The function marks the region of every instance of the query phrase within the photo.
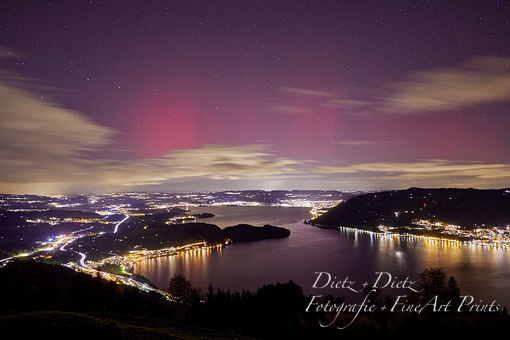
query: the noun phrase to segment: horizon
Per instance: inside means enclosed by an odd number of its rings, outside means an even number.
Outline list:
[[[409,187],[402,189],[392,189],[370,190],[347,190],[325,189],[272,189],[268,190],[260,189],[230,189],[214,191],[136,191],[94,192],[85,193],[51,194],[16,193],[10,193],[0,192],[0,195],[21,196],[40,196],[45,197],[68,196],[93,196],[110,195],[133,194],[163,194],[167,195],[190,194],[210,194],[234,192],[245,192],[254,191],[271,193],[272,192],[291,192],[295,191],[304,192],[311,192],[315,191],[322,192],[329,192],[327,191],[342,193],[358,193],[365,194],[377,192],[405,191],[414,189],[423,190],[467,190],[490,191],[495,191],[510,190],[510,187],[493,188],[453,187]]]

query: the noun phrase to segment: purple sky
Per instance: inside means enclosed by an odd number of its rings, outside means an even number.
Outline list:
[[[413,186],[497,188],[510,187],[510,7],[507,1],[213,1],[0,1],[0,193],[53,193],[139,190],[162,191],[210,191],[228,189],[311,189],[362,190],[397,189]]]

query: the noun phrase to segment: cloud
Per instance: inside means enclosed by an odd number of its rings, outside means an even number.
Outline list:
[[[333,98],[331,98],[322,105],[325,107],[338,108],[347,110],[349,111],[365,109],[367,107],[373,105],[373,103],[369,101],[349,99]]]
[[[37,161],[43,159],[49,158],[54,160],[67,157],[74,157],[85,151],[91,151],[110,143],[112,137],[115,133],[112,129],[95,123],[87,117],[61,107],[44,99],[44,95],[39,94],[35,91],[35,87],[44,88],[44,84],[33,80],[29,80],[14,73],[0,70],[0,141],[2,158],[9,163]],[[5,51],[0,49],[0,56],[5,56]]]
[[[199,148],[182,150],[173,150],[163,157],[155,159],[144,159],[102,167],[100,173],[109,174],[109,185],[126,186],[133,186],[166,184],[188,182],[191,186],[193,182],[208,180],[208,186],[215,185],[211,182],[252,181],[259,181],[259,183],[276,179],[280,176],[295,176],[302,172],[296,169],[298,162],[288,159],[275,157],[266,151],[267,145],[243,145],[237,146],[215,145],[205,145]]]
[[[283,175],[292,176],[301,173],[293,167],[298,163],[284,158],[278,158],[262,151],[267,147],[259,145],[225,146],[223,145],[206,145],[200,148],[185,150],[174,150],[162,158],[129,160],[99,160],[73,159],[72,164],[59,168],[50,168],[46,162],[34,163],[32,169],[27,169],[22,163],[17,166],[17,172],[9,178],[2,176],[0,183],[1,192],[8,192],[57,193],[64,191],[89,192],[93,190],[125,190],[133,187],[177,183],[185,181],[191,183],[197,180],[216,180],[220,181],[247,180],[269,180]]]
[[[40,156],[51,155],[63,155],[67,156],[76,154],[82,151],[88,151],[109,143],[114,131],[103,126],[96,124],[86,117],[42,100],[26,90],[6,85],[0,79],[0,100],[1,106],[0,117],[1,141],[4,151],[9,149],[12,157],[23,156],[27,154]]]
[[[93,152],[110,143],[115,132],[109,128],[95,123],[87,117],[44,100],[44,96],[37,93],[34,88],[43,88],[45,84],[35,81],[26,79],[14,73],[0,70],[0,180],[3,184],[1,188],[6,187],[11,190],[15,183],[60,183],[69,179],[82,180],[87,176],[84,166],[83,154]],[[5,56],[4,50],[0,55]]]
[[[271,111],[287,114],[302,114],[318,112],[325,108],[337,108],[339,113],[378,118],[390,115],[408,115],[425,114],[447,110],[464,108],[493,103],[510,101],[510,58],[494,56],[478,56],[457,67],[437,69],[428,71],[417,71],[409,73],[405,80],[383,84],[379,89],[346,88],[342,91],[337,93],[289,87],[283,87],[278,90],[283,96],[278,99],[279,104],[271,105]]]
[[[123,190],[137,186],[203,179],[225,180],[254,179],[282,175],[291,175],[299,172],[294,168],[297,162],[288,159],[275,157],[267,151],[268,145],[244,145],[238,146],[206,145],[196,149],[182,150],[173,150],[162,158],[125,160],[103,159],[98,156],[104,148],[110,147],[117,132],[94,122],[86,116],[59,106],[46,100],[35,90],[34,81],[26,79],[14,73],[0,70],[0,193],[38,193],[89,192],[93,190]],[[44,87],[43,82],[35,82],[38,88]],[[6,55],[5,51],[0,50],[0,57]]]
[[[0,143],[2,147],[0,151],[0,192],[9,193],[59,193],[69,191],[87,191],[107,189],[119,190],[142,185],[150,185],[201,178],[220,180],[234,180],[250,178],[262,178],[285,174],[293,174],[297,172],[293,167],[297,162],[282,158],[278,158],[265,151],[268,147],[264,145],[248,145],[236,146],[208,145],[195,149],[172,151],[162,158],[126,160],[101,159],[96,156],[103,148],[109,146],[116,132],[111,129],[93,122],[84,115],[65,109],[41,99],[25,80],[10,73],[1,73],[0,78]]]
[[[504,164],[490,164],[479,162],[457,162],[438,159],[440,160],[426,160],[414,162],[381,162],[356,164],[345,166],[324,166],[319,168],[319,172],[330,173],[343,173],[367,171],[372,172],[410,173],[428,174],[447,173],[458,175],[474,175],[485,176],[489,175],[488,170],[494,177],[495,173],[499,176],[510,177],[510,165]]]
[[[284,114],[302,114],[313,113],[314,111],[307,107],[302,107],[290,105],[272,105],[269,107],[269,111]]]
[[[342,141],[336,142],[333,144],[346,145],[354,146],[375,145],[398,144],[408,144],[404,142],[392,141],[378,141],[358,140],[351,140],[349,141]]]
[[[315,113],[327,106],[326,104],[335,98],[335,94],[329,92],[291,87],[281,87],[277,90],[281,96],[275,99],[275,103],[268,106],[268,110],[272,112],[283,114],[310,114]]]
[[[44,88],[44,83],[26,79],[13,73],[0,71],[0,193],[34,193],[39,194],[115,190],[125,190],[142,186],[179,184],[181,188],[198,183],[214,187],[215,183],[221,183],[225,187],[234,187],[230,183],[239,183],[262,187],[269,183],[288,183],[288,187],[299,187],[305,184],[313,188],[316,183],[322,186],[350,189],[365,189],[394,188],[410,186],[446,186],[500,187],[508,185],[510,178],[510,166],[506,164],[492,164],[477,162],[458,162],[443,160],[426,160],[406,163],[386,162],[365,163],[342,166],[319,166],[312,161],[298,161],[276,156],[266,144],[236,145],[204,145],[195,149],[172,150],[162,158],[125,160],[105,159],[98,157],[103,149],[111,147],[117,132],[94,122],[86,116],[45,100],[34,88]],[[335,100],[334,95],[327,92],[290,88],[282,88],[288,103],[275,107],[296,113],[315,113],[329,103],[337,105],[348,104],[352,107],[364,107],[364,102]],[[502,58],[492,62],[492,70],[482,69],[476,61],[468,67],[491,78],[504,78],[508,75],[500,70],[507,67]],[[399,113],[415,113],[414,109],[418,106],[429,111],[448,104],[426,104],[425,100],[411,110],[411,104],[402,104],[407,100],[391,101],[388,95],[385,102],[388,111],[396,101],[400,103]],[[391,141],[350,140],[337,142],[337,144],[356,146],[396,143]],[[505,100],[499,88],[490,95],[484,92],[470,102]],[[442,83],[437,80],[440,72],[432,73],[427,84]],[[393,98],[405,98],[406,88],[393,93]],[[450,101],[460,105],[459,99]],[[469,88],[477,87],[471,84]]]
[[[67,191],[88,192],[95,190],[125,190],[129,188],[141,186],[177,183],[185,181],[192,182],[205,179],[222,181],[245,180],[270,180],[282,176],[293,176],[301,172],[294,168],[297,162],[283,158],[278,158],[264,152],[265,146],[257,145],[229,146],[217,145],[206,145],[200,148],[187,150],[175,150],[162,158],[152,159],[124,160],[97,160],[75,159],[67,166],[63,163],[59,163],[57,167],[47,166],[52,161],[35,163],[30,169],[21,164],[16,165],[17,171],[8,177],[1,175],[0,186],[0,192],[58,193]]]
[[[235,146],[213,145],[206,145],[198,149],[182,150],[176,150],[171,152],[161,159],[156,160],[160,166],[175,170],[167,176],[169,177],[188,177],[201,176],[216,179],[239,177],[263,177],[282,174],[290,174],[299,172],[293,167],[299,163],[288,159],[275,157],[264,151],[268,147],[264,145],[245,145]]]
[[[470,161],[426,160],[413,162],[381,162],[354,164],[345,166],[327,166],[317,167],[316,171],[327,176],[339,175],[338,180],[356,182],[370,182],[376,188],[397,188],[415,186],[433,187],[437,186],[464,187],[506,187],[510,181],[510,164],[494,164]]]
[[[298,88],[290,87],[281,87],[280,90],[283,93],[290,95],[299,96],[320,97],[331,97],[333,94],[329,92],[314,90]]]
[[[423,113],[469,107],[487,103],[510,101],[510,58],[496,57],[479,57],[469,61],[465,67],[438,69],[440,70],[414,72],[410,76],[408,81],[398,82],[387,85],[388,90],[379,98],[380,104],[380,111],[393,114],[410,114]]]

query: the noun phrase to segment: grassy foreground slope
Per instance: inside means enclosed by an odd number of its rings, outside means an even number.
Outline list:
[[[32,311],[34,312],[19,313],[11,315],[0,315],[0,328],[5,339],[87,339],[145,339],[149,340],[168,339],[251,339],[246,337],[209,329],[195,327],[160,319],[122,315],[106,315],[56,311]]]

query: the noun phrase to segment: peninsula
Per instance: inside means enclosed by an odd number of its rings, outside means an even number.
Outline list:
[[[458,189],[432,189],[410,188],[406,190],[389,191],[370,193],[354,197],[338,205],[319,217],[307,222],[319,227],[328,228],[348,227],[373,232],[431,237],[495,246],[510,247],[510,189],[494,190]]]

